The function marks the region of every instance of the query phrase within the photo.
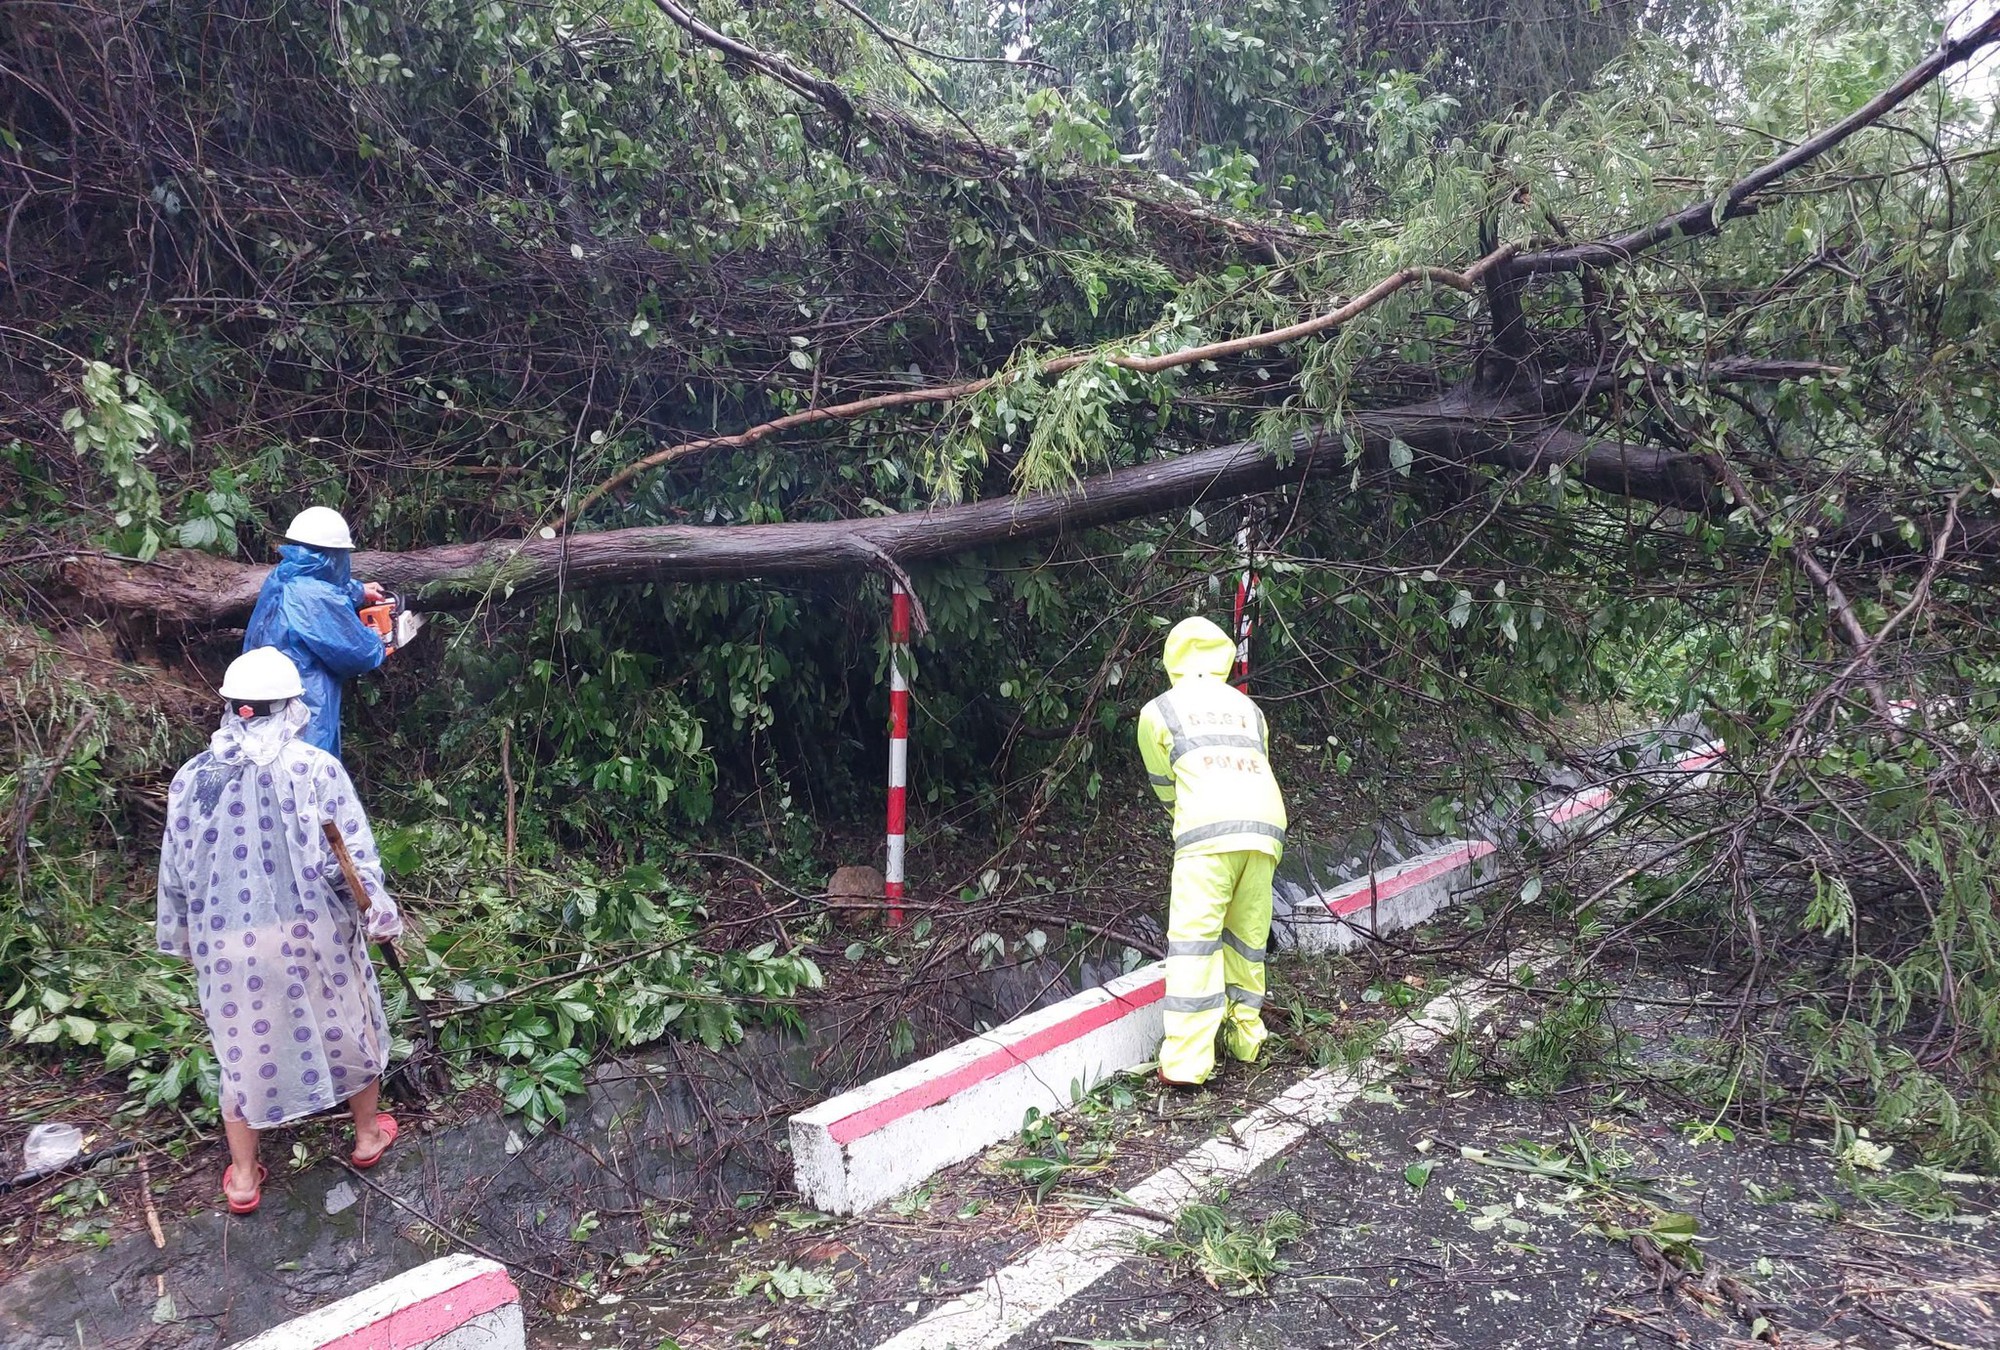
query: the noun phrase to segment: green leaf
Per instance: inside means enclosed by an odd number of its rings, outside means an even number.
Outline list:
[[[217,522],[212,516],[196,516],[181,523],[176,530],[177,541],[181,547],[192,549],[209,549],[221,537]]]

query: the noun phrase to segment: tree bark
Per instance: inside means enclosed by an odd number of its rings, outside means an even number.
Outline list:
[[[902,566],[1013,541],[1042,538],[1321,478],[1348,477],[1358,462],[1381,484],[1394,484],[1392,445],[1409,447],[1411,477],[1481,465],[1534,475],[1555,464],[1600,493],[1699,514],[1729,511],[1729,497],[1704,456],[1584,435],[1521,405],[1494,401],[1468,389],[1424,404],[1350,414],[1341,430],[1321,426],[1294,436],[1285,455],[1274,455],[1260,442],[1240,442],[1119,469],[1087,479],[1068,493],[1037,493],[875,518],[746,526],[647,526],[542,538],[496,540],[354,556],[355,576],[379,582],[426,611],[461,609],[522,595],[651,581],[705,581],[875,570],[897,574]],[[269,568],[173,549],[149,564],[80,553],[64,569],[82,609],[111,617],[147,619],[163,629],[200,630],[243,621]],[[1922,563],[1926,547],[1906,542],[1899,531],[1906,513],[1925,539],[1934,534],[1934,519],[1878,501],[1820,529],[1819,544],[1892,562]],[[1958,520],[1959,553],[1982,563],[2000,561],[2000,523]]]
[[[1016,540],[1034,539],[1270,489],[1280,484],[1351,472],[1350,445],[1370,464],[1388,463],[1394,441],[1410,447],[1412,475],[1442,466],[1486,464],[1525,472],[1561,463],[1598,490],[1701,512],[1721,504],[1715,483],[1701,457],[1589,437],[1557,426],[1525,409],[1456,394],[1426,404],[1350,415],[1342,432],[1323,427],[1296,435],[1282,457],[1255,441],[1232,444],[1115,470],[1086,480],[1068,493],[1039,493],[868,519],[744,526],[650,526],[572,534],[553,539],[511,539],[354,555],[353,573],[400,593],[417,608],[436,611],[551,590],[651,581],[694,581],[884,569]],[[206,628],[240,621],[249,613],[268,568],[175,549],[144,566],[100,555],[78,555],[65,572],[85,608],[104,614],[150,617],[165,627]]]
[[[1189,0],[1169,0],[1162,15],[1156,89],[1147,155],[1150,167],[1158,174],[1181,179],[1186,173],[1185,149],[1192,131],[1191,71],[1187,68],[1191,51],[1188,8]]]

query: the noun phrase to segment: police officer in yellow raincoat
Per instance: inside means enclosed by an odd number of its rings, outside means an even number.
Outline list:
[[[1267,1034],[1259,1014],[1265,995],[1265,954],[1272,913],[1272,878],[1283,849],[1287,818],[1283,798],[1269,764],[1266,719],[1249,697],[1226,682],[1236,654],[1233,642],[1216,624],[1198,617],[1180,621],[1167,636],[1164,659],[1173,687],[1143,708],[1138,725],[1138,743],[1156,795],[1171,807],[1175,854],[1172,872],[1160,1078],[1175,1087],[1199,1085],[1214,1072],[1218,1028],[1229,1053],[1239,1061],[1254,1061]]]

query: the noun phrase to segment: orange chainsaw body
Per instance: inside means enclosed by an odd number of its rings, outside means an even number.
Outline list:
[[[422,616],[409,612],[400,596],[390,595],[383,601],[363,606],[358,612],[362,621],[380,636],[387,650],[392,653],[409,642],[422,626]]]

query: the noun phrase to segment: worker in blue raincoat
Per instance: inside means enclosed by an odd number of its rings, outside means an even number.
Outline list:
[[[354,582],[350,575],[351,533],[343,517],[328,507],[311,507],[299,513],[289,525],[279,562],[263,584],[245,633],[244,652],[272,646],[290,658],[301,674],[310,721],[300,739],[338,757],[341,749],[340,711],[343,682],[380,666],[388,653],[383,638],[359,618],[358,607],[384,598],[379,586]]]

